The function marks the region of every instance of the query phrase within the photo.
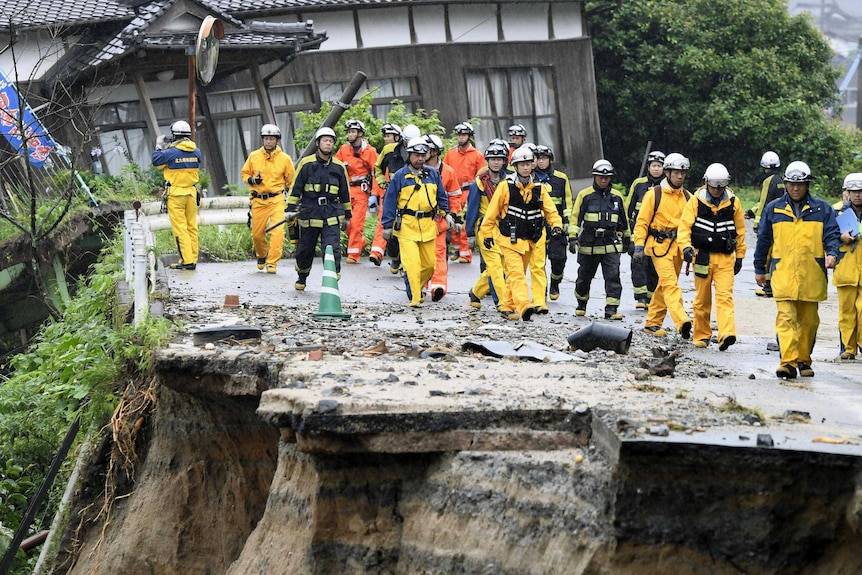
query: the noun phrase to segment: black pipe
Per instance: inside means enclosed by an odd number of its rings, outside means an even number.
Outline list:
[[[9,570],[26,533],[34,519],[37,512],[46,498],[49,490],[67,455],[79,431],[80,421],[76,420],[69,429],[44,478],[37,492],[31,500],[28,509],[17,530],[0,564],[0,575],[6,575]]]
[[[367,77],[365,73],[361,71],[357,71],[353,78],[342,94],[339,101],[334,101],[331,109],[326,118],[320,127],[328,127],[332,128],[338,121],[342,115],[350,106],[350,104]],[[299,159],[315,153],[317,148],[316,142],[313,138],[299,157]]]

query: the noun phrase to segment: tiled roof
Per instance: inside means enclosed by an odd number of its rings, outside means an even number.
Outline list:
[[[71,1],[53,0],[7,0],[0,5],[0,30],[8,30],[10,21],[15,26],[23,28],[34,28],[47,26],[68,25],[128,20],[135,16],[135,10],[129,6],[113,0],[75,0]]]

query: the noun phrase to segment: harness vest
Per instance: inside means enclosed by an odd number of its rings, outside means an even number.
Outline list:
[[[734,220],[734,213],[735,197],[731,197],[729,205],[714,213],[710,206],[698,200],[698,211],[691,232],[691,243],[693,247],[709,252],[730,254],[735,252],[737,231]]]
[[[506,216],[500,221],[499,228],[503,235],[512,238],[523,239],[535,242],[541,238],[544,231],[544,215],[542,211],[542,205],[540,189],[533,190],[532,197],[529,203],[524,200],[516,183],[507,178],[509,190],[509,203]],[[541,185],[537,182],[533,183],[535,188]]]

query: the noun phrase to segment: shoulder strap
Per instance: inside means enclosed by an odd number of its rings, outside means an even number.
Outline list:
[[[648,230],[651,229],[651,225],[658,210],[660,204],[662,193],[661,185],[657,185],[653,187],[654,195],[654,210],[650,221],[648,225]]]

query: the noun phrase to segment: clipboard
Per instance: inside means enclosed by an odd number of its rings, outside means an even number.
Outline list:
[[[835,218],[839,226],[841,234],[846,232],[850,232],[851,236],[857,236],[860,232],[860,223],[857,219],[855,211],[851,208],[846,210]]]

